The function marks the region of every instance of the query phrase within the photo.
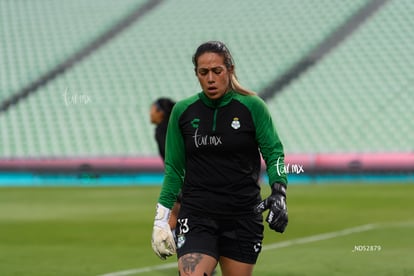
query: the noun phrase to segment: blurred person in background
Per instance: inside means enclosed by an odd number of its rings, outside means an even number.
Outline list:
[[[155,139],[157,143],[159,154],[163,161],[165,160],[165,145],[168,123],[171,113],[173,107],[176,102],[169,98],[159,98],[153,102],[150,108],[150,120],[152,124],[156,125],[155,132]],[[174,205],[169,221],[170,228],[173,230],[175,229],[177,221],[177,216],[179,211],[180,205],[181,193],[177,197],[177,201]]]
[[[157,205],[152,237],[152,246],[155,253],[162,259],[177,253],[179,275],[210,276],[219,262],[223,276],[251,276],[262,245],[264,227],[262,211],[270,209],[266,220],[272,230],[283,233],[288,223],[286,200],[287,177],[284,171],[284,155],[283,148],[266,105],[255,93],[242,87],[236,77],[233,59],[226,45],[219,41],[210,41],[199,46],[193,57],[195,72],[201,87],[202,92],[179,102],[174,106],[169,123],[166,142],[165,177]],[[271,189],[271,195],[262,201],[258,182],[261,164],[260,153],[265,161]],[[175,243],[168,222],[173,206],[181,189],[182,200],[175,231],[177,242]]]
[[[169,118],[171,114],[172,109],[176,102],[168,98],[159,98],[152,103],[150,110],[150,119],[151,123],[156,125],[155,132],[155,139],[157,143],[159,154],[164,162],[165,156],[165,147],[166,135]]]

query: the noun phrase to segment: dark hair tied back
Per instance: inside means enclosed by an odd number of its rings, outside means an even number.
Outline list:
[[[256,93],[252,91],[241,86],[237,79],[234,66],[234,62],[231,54],[228,48],[223,42],[219,41],[209,41],[200,45],[193,56],[192,60],[195,67],[196,72],[198,65],[198,60],[201,55],[205,53],[215,53],[222,56],[224,60],[223,59],[224,64],[229,71],[231,70],[230,81],[230,88],[240,94],[245,95],[255,95]]]
[[[195,67],[196,68],[197,68],[198,62],[198,58],[203,54],[209,52],[216,53],[223,56],[224,58],[224,63],[228,70],[229,69],[234,65],[233,59],[229,50],[225,44],[223,42],[219,41],[209,41],[200,45],[193,56],[193,63]]]
[[[169,116],[175,103],[174,101],[168,98],[158,98],[154,103],[157,107],[157,109],[163,112],[168,116]]]

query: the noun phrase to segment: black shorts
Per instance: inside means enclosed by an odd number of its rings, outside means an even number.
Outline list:
[[[262,247],[263,233],[264,228],[262,214],[251,217],[247,217],[226,219],[218,219],[197,215],[190,211],[182,207],[179,212],[177,226],[175,230],[177,239],[177,252],[178,258],[189,253],[202,253],[213,257],[218,260],[222,256],[241,262],[251,264],[255,264]]]

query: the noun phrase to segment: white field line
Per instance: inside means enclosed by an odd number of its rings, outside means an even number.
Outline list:
[[[288,247],[294,245],[304,244],[314,242],[335,238],[352,234],[357,233],[368,231],[378,227],[378,225],[372,224],[366,224],[368,225],[357,226],[359,227],[348,228],[338,231],[315,235],[286,241],[282,242],[275,243],[263,246],[262,251],[272,250],[279,248]],[[113,272],[105,274],[99,275],[97,276],[121,276],[134,275],[147,272],[162,270],[173,268],[177,267],[177,262],[160,265],[140,268],[121,271]]]
[[[270,250],[279,248],[288,247],[294,245],[304,244],[309,243],[335,238],[352,234],[357,233],[369,231],[379,226],[372,224],[368,224],[360,226],[357,227],[349,228],[338,231],[321,234],[295,239],[289,240],[282,242],[275,243],[263,246],[262,251]]]
[[[178,271],[177,262],[173,262],[175,263],[169,263],[161,265],[145,267],[141,268],[127,270],[115,272],[112,272],[107,274],[97,275],[100,276],[122,276],[133,275],[148,272],[160,270],[163,270],[172,268],[177,267],[177,269]]]

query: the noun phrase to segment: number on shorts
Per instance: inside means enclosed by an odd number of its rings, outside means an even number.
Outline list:
[[[183,219],[178,219],[178,222],[180,226],[179,227],[180,234],[184,234],[188,232],[189,230],[188,222],[188,218],[181,218]]]

